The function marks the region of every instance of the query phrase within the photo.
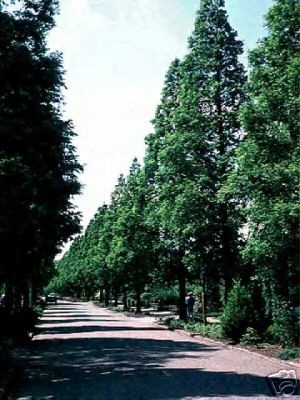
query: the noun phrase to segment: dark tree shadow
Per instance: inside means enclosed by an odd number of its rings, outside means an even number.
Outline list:
[[[232,396],[237,398],[263,396],[271,396],[270,390],[265,379],[254,375],[229,372],[204,371],[200,369],[193,369],[185,366],[186,360],[205,358],[218,349],[193,342],[180,342],[169,340],[104,338],[98,339],[90,339],[42,340],[33,342],[30,363],[28,367],[27,381],[24,381],[22,395],[29,399],[86,400],[110,399],[115,400],[177,400],[189,397],[194,398]],[[168,368],[165,364],[171,361],[179,361],[179,366],[175,368]],[[28,364],[28,355],[23,361]]]
[[[167,340],[160,340],[159,331],[155,339],[98,337],[100,338],[82,338],[70,335],[88,332],[111,331],[154,331],[162,328],[119,326],[100,326],[95,324],[95,326],[56,326],[52,328],[44,328],[39,340],[31,342],[29,350],[19,357],[25,371],[22,386],[22,398],[29,400],[177,400],[188,398],[218,398],[226,396],[241,399],[245,397],[273,397],[265,378],[256,375],[204,370],[192,367],[200,359],[211,358],[218,354],[220,347],[191,341]],[[62,334],[67,335],[62,339],[43,339],[43,334]],[[101,320],[101,315],[94,315]],[[72,313],[76,322],[76,316]],[[87,321],[93,321],[93,317]],[[69,320],[63,320],[67,324]]]
[[[90,332],[94,332],[121,331],[159,331],[165,330],[164,328],[154,327],[148,326],[150,327],[141,327],[119,326],[121,325],[115,326],[110,326],[90,325],[85,326],[65,326],[45,327],[38,327],[39,334],[51,335],[52,334],[54,335],[78,334]]]
[[[199,369],[185,368],[184,364],[176,368],[164,368],[166,362],[173,360],[184,360],[195,358],[208,357],[207,352],[218,351],[213,348],[193,342],[176,342],[171,340],[95,338],[91,339],[41,340],[33,343],[30,370],[30,378],[25,385],[25,391],[22,395],[31,396],[35,399],[51,398],[61,400],[97,400],[101,399],[130,400],[178,400],[187,397],[211,397],[234,396],[238,398],[257,396],[272,396],[267,384],[264,378],[248,374],[240,374],[225,372],[203,371]]]
[[[68,319],[56,317],[52,317],[55,319],[48,319],[44,318],[40,320],[40,324],[60,324],[84,322],[113,322],[124,322],[124,320],[115,318],[106,319],[104,318],[92,317],[94,316],[88,317],[87,315],[84,317],[76,317]]]

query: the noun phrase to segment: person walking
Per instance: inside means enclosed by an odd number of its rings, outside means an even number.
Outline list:
[[[195,301],[195,299],[192,292],[188,292],[190,293],[187,293],[186,301],[187,317],[190,318],[188,319],[193,318],[193,313]]]

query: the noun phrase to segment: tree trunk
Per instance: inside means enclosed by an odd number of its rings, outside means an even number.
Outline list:
[[[100,303],[103,303],[104,301],[104,297],[103,288],[100,288],[100,294],[99,299]]]
[[[183,266],[181,266],[179,273],[178,279],[179,283],[179,316],[181,320],[186,320],[187,318],[187,313],[185,300],[186,296],[186,282],[185,271],[181,270],[183,269]]]
[[[232,233],[228,225],[228,218],[227,205],[222,203],[221,207],[222,229],[222,238],[223,260],[223,264],[224,272],[223,270],[224,282],[224,299],[226,305],[228,296],[230,290],[232,286],[232,279],[234,268],[234,259],[231,247],[231,243]]]
[[[136,314],[142,313],[141,312],[141,293],[140,289],[137,289],[136,294]]]
[[[222,260],[223,258],[223,274],[225,287],[224,290],[224,300],[226,305],[229,291],[232,285],[232,277],[234,266],[234,259],[231,247],[232,234],[228,222],[228,207],[227,203],[223,203],[220,208],[221,226]],[[221,70],[222,54],[218,51],[217,58],[220,64],[218,69],[216,78],[218,83],[216,97],[216,105],[218,118],[219,153],[220,161],[227,154],[228,136],[224,127],[224,123],[221,92]],[[226,171],[227,163],[223,160],[219,166],[219,179],[221,183],[226,175]]]
[[[125,289],[123,292],[123,299],[124,311],[127,311],[128,310],[127,297],[127,292]]]
[[[11,283],[6,283],[5,288],[5,306],[6,310],[10,313],[12,313],[13,309],[14,297],[13,291],[13,287]]]
[[[13,305],[15,310],[20,310],[22,305],[22,298],[21,293],[21,289],[18,285],[18,287],[15,287],[14,298],[14,305]]]
[[[36,289],[35,291],[31,280],[29,280],[28,283],[28,304],[29,308],[31,308],[36,300],[37,295],[36,294]]]
[[[27,281],[24,285],[23,290],[23,308],[28,309],[29,307],[29,292],[28,283]]]
[[[204,271],[202,274],[202,314],[203,324],[206,325],[207,325],[207,292],[206,287],[207,289],[206,280],[206,276]]]
[[[226,305],[228,298],[229,293],[232,286],[232,277],[228,274],[231,272],[227,271],[224,271],[224,305]]]
[[[107,287],[105,289],[105,306],[107,307],[109,306],[110,298],[110,289],[111,288]]]
[[[114,293],[114,307],[117,307],[118,305],[118,289],[115,288]]]

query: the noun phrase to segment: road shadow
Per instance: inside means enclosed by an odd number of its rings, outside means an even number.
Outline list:
[[[76,334],[80,334],[93,332],[97,333],[98,332],[123,331],[161,331],[166,329],[153,326],[145,327],[132,327],[127,325],[123,326],[117,325],[119,326],[105,326],[97,325],[77,326],[71,325],[73,326],[61,326],[49,327],[37,326],[40,335],[52,335],[50,334],[57,335]],[[66,325],[66,323],[63,324]],[[91,322],[93,321],[88,321]]]
[[[44,318],[51,317],[63,318],[66,317],[75,317],[73,318],[82,317],[86,318],[92,316],[93,317],[94,315],[87,311],[86,313],[80,312],[67,312],[69,313],[61,312],[57,312],[49,313],[47,310],[44,315]],[[99,314],[95,314],[96,317],[98,318],[103,316],[104,317],[108,318],[109,316],[104,314],[104,315]],[[113,318],[114,317],[110,318],[113,319]]]
[[[210,346],[186,341],[181,342],[170,340],[106,338],[96,339],[75,339],[64,340],[44,340],[33,342],[30,363],[28,367],[27,379],[23,384],[22,396],[31,399],[84,400],[100,400],[104,399],[121,400],[177,400],[187,398],[234,396],[238,398],[264,396],[272,396],[264,378],[248,374],[240,374],[228,372],[204,371],[198,368],[186,368],[184,364],[185,360],[195,358],[208,357],[208,352],[213,352],[219,350]],[[168,367],[168,362],[182,360],[183,364],[178,363],[177,367]],[[24,357],[24,362],[28,363],[28,358]]]
[[[95,321],[116,322],[114,315],[109,320],[110,314],[93,314],[90,308],[88,314],[84,313],[85,309],[72,307],[72,311],[59,312],[54,305],[51,313],[47,310],[41,323],[46,323],[47,317],[56,316],[61,319],[63,327],[56,321],[48,320],[54,327],[40,327],[41,333],[38,340],[32,342],[28,350],[18,356],[24,371],[24,378],[19,399],[36,400],[172,400],[232,397],[237,399],[250,398],[271,398],[272,394],[265,378],[254,375],[205,370],[197,368],[199,360],[209,358],[217,357],[220,347],[186,340],[170,335],[170,339],[160,339],[162,327],[146,326],[131,326],[123,320],[123,325],[98,325]],[[136,332],[137,337],[139,332],[150,331],[146,338],[134,338],[122,337],[121,331]],[[84,337],[93,332],[116,332],[121,337]],[[88,326],[67,326],[73,322],[83,322],[96,323]],[[63,319],[69,315],[71,320]],[[53,340],[48,335],[53,335]]]
[[[113,318],[108,319],[95,317],[90,316],[92,317],[87,318],[87,316],[83,317],[79,317],[67,319],[65,318],[53,317],[53,319],[48,319],[44,318],[40,320],[40,324],[56,324],[69,323],[88,322],[113,322],[121,322],[125,320],[121,319]]]

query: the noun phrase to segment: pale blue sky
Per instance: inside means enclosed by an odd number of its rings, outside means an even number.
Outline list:
[[[144,138],[152,129],[149,121],[153,118],[156,106],[159,101],[165,73],[172,60],[185,54],[188,35],[192,32],[196,10],[200,4],[199,0],[61,0],[61,13],[57,20],[57,26],[50,35],[49,41],[51,48],[62,51],[64,55],[64,64],[66,71],[66,83],[68,88],[65,94],[66,108],[66,116],[74,121],[75,129],[78,135],[75,141],[81,162],[87,165],[80,179],[85,186],[82,195],[75,200],[82,214],[84,227],[101,204],[108,200],[120,173],[127,174],[132,160],[136,155],[141,161],[144,154]],[[263,16],[273,2],[269,0],[227,0],[226,5],[231,23],[245,44],[246,51],[254,46],[257,40],[264,35]]]

